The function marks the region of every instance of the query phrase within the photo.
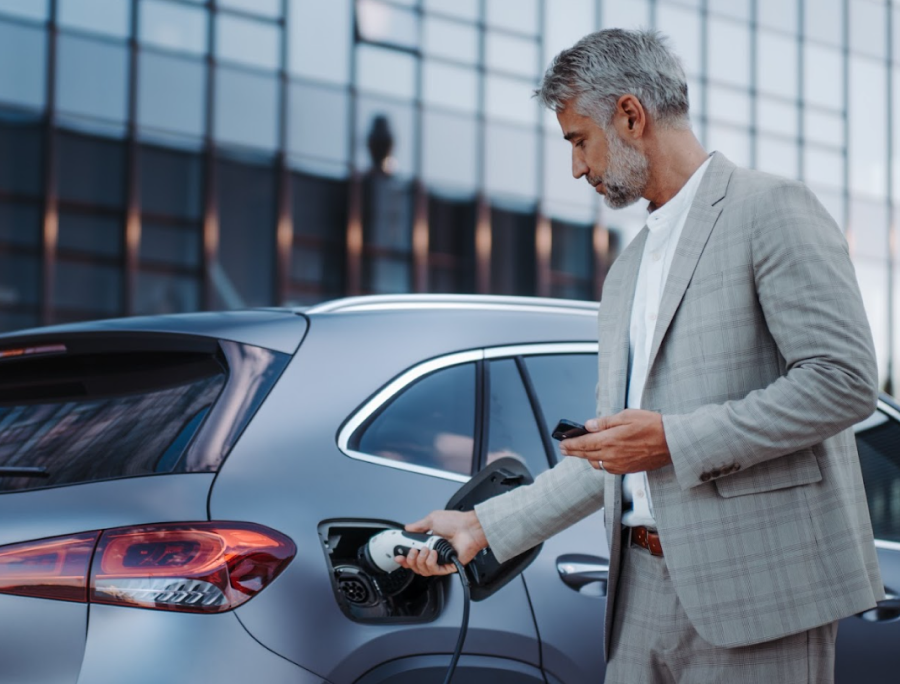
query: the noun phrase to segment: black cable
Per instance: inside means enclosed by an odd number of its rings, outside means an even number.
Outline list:
[[[470,600],[470,592],[468,579],[466,575],[464,567],[460,562],[454,553],[450,560],[455,565],[463,587],[463,613],[459,635],[453,655],[445,677],[444,684],[450,684],[452,678],[462,651],[463,646],[467,632],[469,618]]]

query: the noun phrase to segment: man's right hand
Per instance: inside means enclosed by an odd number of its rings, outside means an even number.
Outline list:
[[[477,553],[486,548],[488,544],[480,523],[474,511],[465,512],[442,510],[436,510],[421,520],[405,526],[406,531],[418,533],[431,533],[447,539],[456,551],[460,562],[465,565],[474,558]],[[395,558],[397,563],[423,576],[435,576],[446,575],[456,571],[454,564],[438,565],[438,553],[434,550],[425,549],[419,551],[413,548],[406,557],[399,556]]]

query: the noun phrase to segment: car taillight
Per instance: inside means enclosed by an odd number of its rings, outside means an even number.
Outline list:
[[[189,612],[218,613],[237,607],[265,588],[293,559],[297,548],[286,535],[258,525],[227,522],[163,524],[113,529],[13,545],[0,548],[0,592],[43,597]]]
[[[50,538],[0,547],[0,593],[82,602],[87,602],[87,580],[92,554],[100,532],[90,532],[70,536]]]

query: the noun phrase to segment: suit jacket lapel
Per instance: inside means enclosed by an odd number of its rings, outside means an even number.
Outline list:
[[[615,328],[612,332],[610,365],[608,371],[609,393],[609,407],[612,413],[616,413],[624,409],[626,401],[627,383],[629,371],[630,325],[631,314],[640,264],[648,230],[645,226],[618,258],[617,265],[623,272],[622,294],[614,304],[618,309]]]
[[[648,368],[650,372],[664,337],[678,308],[714,225],[722,209],[720,201],[725,195],[735,165],[719,153],[715,153],[697,191],[675,251],[664,289],[653,337]]]

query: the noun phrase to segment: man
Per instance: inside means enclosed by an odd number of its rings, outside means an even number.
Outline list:
[[[527,486],[483,503],[470,513],[437,511],[407,529],[433,532],[449,539],[465,563],[487,544],[503,562],[603,506],[611,556],[606,626],[607,682],[762,682],[783,684],[833,681],[836,620],[872,607],[883,594],[851,425],[871,414],[876,402],[876,369],[870,333],[844,237],[813,194],[799,183],[736,167],[718,152],[709,157],[690,130],[686,82],[682,68],[658,33],[609,30],[589,35],[554,59],[536,95],[556,113],[565,138],[573,145],[573,175],[586,178],[614,209],[644,198],[650,201],[647,225],[617,260],[606,278],[600,310],[598,417],[587,422],[589,434],[562,442],[562,462]],[[452,572],[427,553],[412,553],[403,563],[423,575]]]

